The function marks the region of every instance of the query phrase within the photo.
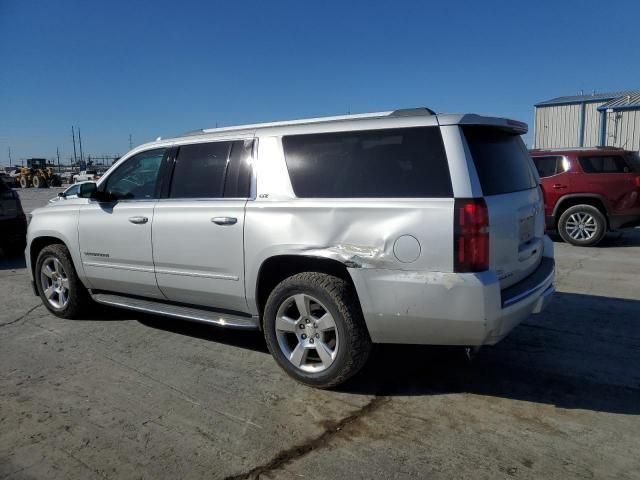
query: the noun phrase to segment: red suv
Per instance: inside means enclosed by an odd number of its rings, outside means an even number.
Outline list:
[[[541,179],[541,186],[544,194],[546,223],[548,229],[556,229],[564,241],[579,246],[592,246],[600,242],[609,230],[640,226],[640,160],[637,153],[611,147],[556,150],[534,150],[530,152]]]

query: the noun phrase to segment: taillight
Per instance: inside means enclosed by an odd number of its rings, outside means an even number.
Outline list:
[[[484,199],[456,199],[454,209],[455,213],[454,224],[454,272],[478,272],[488,270],[489,266],[489,225],[488,210]]]
[[[640,176],[636,176],[638,177],[635,177],[635,184],[636,186],[640,187]]]

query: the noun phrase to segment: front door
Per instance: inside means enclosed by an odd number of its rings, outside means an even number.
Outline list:
[[[162,298],[162,294],[157,286],[153,264],[151,236],[155,204],[159,194],[159,174],[166,149],[161,148],[140,153],[128,159],[109,175],[100,185],[100,189],[108,201],[91,200],[79,210],[79,239],[83,268],[92,288],[96,290],[102,290],[140,296]]]
[[[167,196],[156,203],[152,229],[154,262],[158,287],[169,300],[189,304],[242,312],[247,311],[244,283],[244,247],[243,242],[245,207],[249,195],[251,175],[250,164],[252,140],[241,140],[190,144],[177,147],[171,184]]]

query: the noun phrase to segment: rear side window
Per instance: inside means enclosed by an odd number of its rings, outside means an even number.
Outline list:
[[[503,194],[535,188],[537,183],[529,154],[520,136],[506,130],[488,126],[464,126],[462,128],[468,144],[484,195],[494,195]]]
[[[224,191],[224,197],[229,198],[248,198],[250,195],[250,191],[252,171],[252,158],[253,140],[242,140],[240,141],[234,141],[232,147],[230,156],[229,165],[227,170]]]
[[[578,158],[580,165],[585,173],[627,173],[631,171],[629,167],[622,156],[612,155],[606,156],[584,156]]]
[[[223,196],[225,178],[230,151],[232,146],[232,142],[214,142],[179,146],[177,153],[169,197],[173,198],[219,198]]]
[[[286,161],[295,195],[302,198],[438,198],[453,197],[448,164],[439,127],[418,127],[412,128],[329,133],[289,136],[282,137]]]
[[[568,169],[568,161],[562,156],[546,156],[544,157],[533,157],[533,161],[538,173],[541,178],[549,177],[555,175],[566,172]]]

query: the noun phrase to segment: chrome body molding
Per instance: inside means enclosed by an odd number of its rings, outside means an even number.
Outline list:
[[[151,300],[112,294],[108,293],[93,293],[92,291],[91,296],[94,301],[103,304],[151,314],[167,316],[180,319],[193,321],[231,328],[253,330],[259,330],[259,322],[257,317],[236,315],[225,312],[219,312],[192,307],[165,303]]]

